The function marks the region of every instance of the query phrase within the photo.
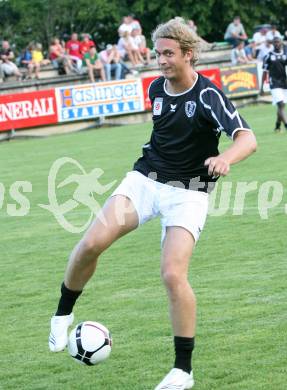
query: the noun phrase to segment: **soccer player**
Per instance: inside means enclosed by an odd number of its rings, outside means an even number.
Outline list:
[[[198,57],[199,43],[191,30],[185,23],[173,19],[157,27],[152,36],[160,69],[164,75],[150,84],[149,93],[153,108],[153,129],[150,140],[143,148],[143,154],[135,163],[132,171],[128,173],[122,182],[107,201],[102,210],[72,253],[68,264],[57,310],[51,321],[51,329],[49,344],[51,351],[57,352],[65,348],[67,341],[67,330],[73,319],[73,306],[87,282],[94,273],[100,254],[116,240],[152,218],[160,215],[162,226],[162,246],[161,275],[168,294],[175,350],[175,365],[155,389],[190,389],[194,383],[191,360],[194,344],[196,317],[196,305],[195,296],[188,280],[188,270],[190,258],[206,219],[208,204],[208,192],[218,177],[227,175],[231,165],[240,161],[256,150],[256,139],[250,128],[231,103],[218,88],[207,79],[196,72],[193,67]],[[222,131],[234,140],[230,147],[219,155],[218,148],[219,138]]]
[[[275,36],[273,42],[274,50],[265,56],[263,63],[263,71],[262,80],[261,93],[263,93],[263,87],[268,74],[269,74],[269,80],[272,97],[273,104],[277,106],[277,118],[274,131],[279,133],[281,130],[281,123],[282,121],[287,131],[287,115],[285,111],[285,104],[287,101],[287,77],[286,73],[287,59],[287,53],[283,49],[283,43],[281,37]]]

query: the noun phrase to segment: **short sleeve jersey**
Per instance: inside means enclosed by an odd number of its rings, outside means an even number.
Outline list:
[[[80,41],[69,40],[66,44],[66,48],[68,52],[69,55],[77,57],[80,59],[82,59],[82,55],[80,51],[80,47],[81,45]]]
[[[143,146],[143,154],[134,165],[134,169],[162,183],[178,182],[186,188],[190,189],[190,181],[196,179],[205,184],[198,190],[207,191],[208,183],[218,180],[208,175],[208,169],[203,165],[206,159],[219,154],[218,147],[220,135],[222,131],[232,138],[238,129],[245,129],[251,131],[248,125],[225,95],[212,83],[202,75],[197,74],[197,79],[192,88],[180,94],[171,94],[167,91],[165,78],[161,77],[152,82],[149,89],[149,96],[152,103],[153,115],[153,130],[149,142]]]
[[[85,66],[87,66],[86,60],[89,60],[92,65],[94,65],[99,58],[98,53],[94,53],[96,54],[93,56],[88,52],[89,53],[85,53],[83,60],[84,67]]]
[[[242,35],[246,34],[243,25],[241,23],[237,25],[232,22],[228,26],[224,36],[224,39],[233,38],[233,36],[232,34]]]
[[[285,67],[287,66],[287,56],[285,51],[277,52],[273,51],[265,56],[263,63],[263,70],[269,72],[269,75],[270,89],[279,88],[287,89],[287,80],[286,71]]]

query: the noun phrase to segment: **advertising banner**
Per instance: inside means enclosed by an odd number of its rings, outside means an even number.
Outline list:
[[[255,63],[251,64],[236,66],[221,68],[221,74],[222,88],[224,93],[229,97],[233,98],[251,95],[257,95],[259,92],[258,73],[257,69],[257,65]]]
[[[58,110],[58,121],[63,122],[90,119],[102,116],[108,116],[128,114],[137,112],[144,111],[144,103],[141,79],[126,79],[114,81],[79,85],[67,86],[56,88],[56,94]]]
[[[222,89],[221,77],[220,70],[219,68],[213,68],[211,69],[206,69],[198,70],[198,74],[199,73],[206,77],[220,89]]]
[[[55,123],[58,121],[57,109],[56,105],[55,92],[54,90],[46,90],[44,91],[40,91],[24,93],[4,95],[0,95],[0,131],[31,127]]]
[[[152,107],[151,108],[151,103],[148,94],[148,90],[149,86],[153,80],[154,80],[159,77],[160,77],[160,73],[159,75],[146,77],[142,78],[142,85],[144,97],[144,106],[145,110],[150,111]]]

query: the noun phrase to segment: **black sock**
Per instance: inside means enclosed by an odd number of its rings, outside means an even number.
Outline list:
[[[287,130],[287,123],[283,124],[285,125],[285,129]]]
[[[192,352],[194,348],[194,338],[174,336],[175,356],[175,362],[174,367],[177,368],[181,369],[186,372],[190,373],[192,369]]]
[[[279,131],[281,123],[280,121],[276,121],[275,128],[276,129],[278,129]]]
[[[73,307],[78,297],[81,295],[82,291],[73,291],[67,288],[63,282],[61,286],[61,297],[59,301],[58,308],[55,314],[56,316],[67,315],[71,313],[73,309]]]

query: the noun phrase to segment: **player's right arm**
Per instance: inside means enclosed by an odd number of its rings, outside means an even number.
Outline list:
[[[211,176],[226,176],[230,170],[230,166],[239,162],[243,160],[256,151],[257,145],[255,136],[253,132],[239,129],[234,136],[232,145],[223,152],[217,156],[208,158],[205,162],[204,165],[208,167],[208,174]]]

